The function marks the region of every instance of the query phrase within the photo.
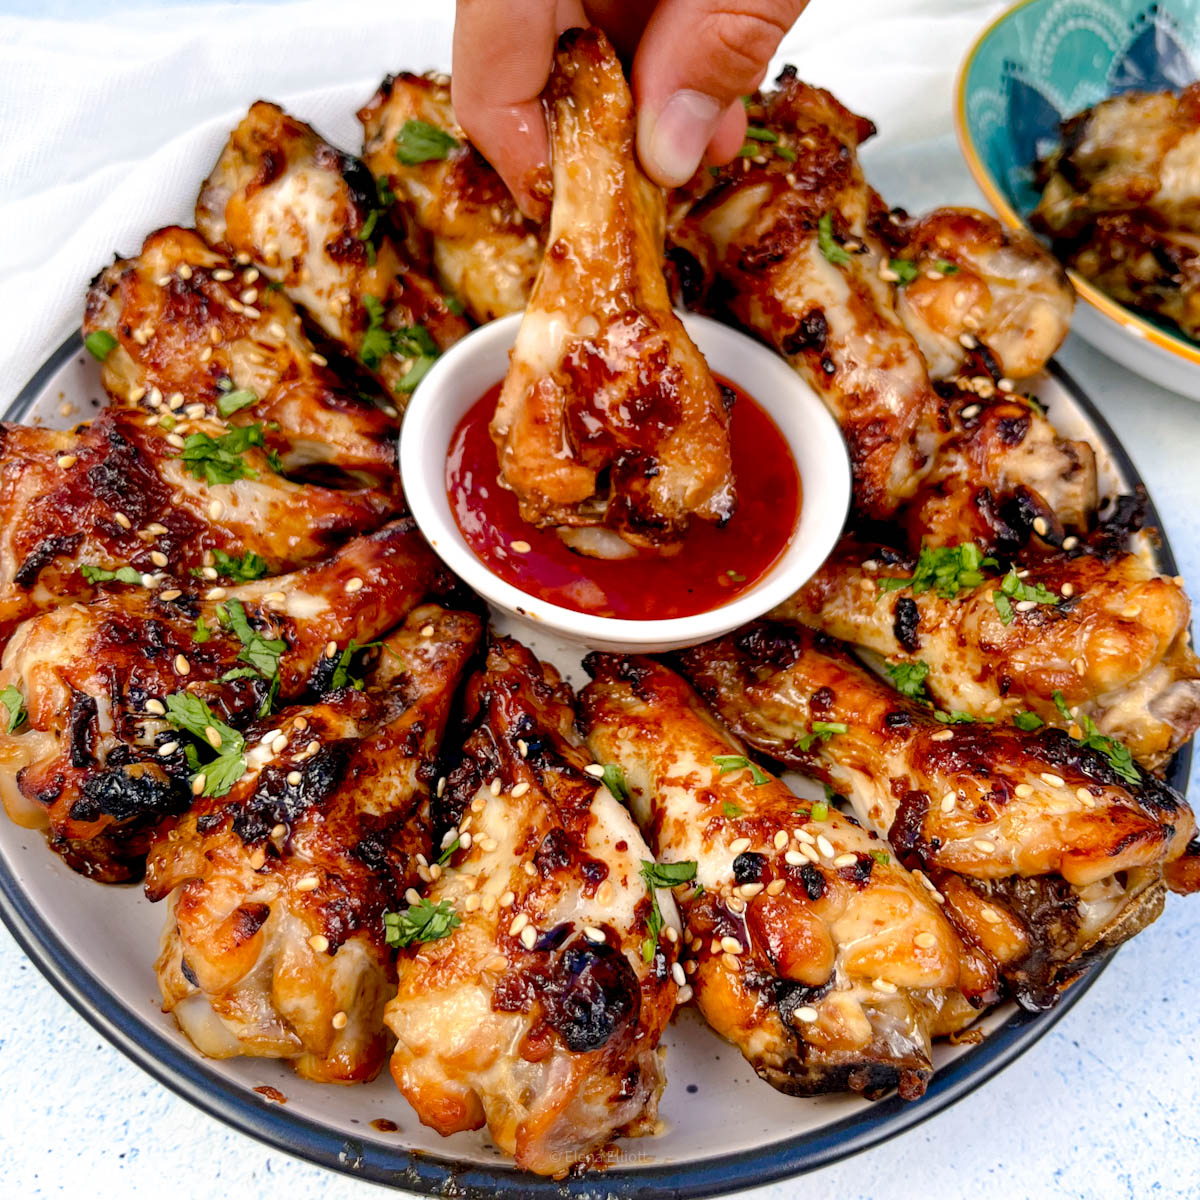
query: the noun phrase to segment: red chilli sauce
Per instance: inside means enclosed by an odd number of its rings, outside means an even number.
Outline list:
[[[502,384],[491,387],[462,418],[451,440],[446,469],[446,488],[457,525],[474,554],[502,579],[530,595],[568,609],[611,618],[653,620],[679,618],[714,610],[754,586],[787,548],[796,527],[801,505],[801,484],[789,446],[770,416],[743,391],[720,379],[736,396],[731,412],[730,437],[738,500],[736,513],[722,529],[704,520],[693,520],[679,553],[666,557],[642,550],[635,556],[612,561],[573,553],[551,529],[539,529],[521,520],[516,496],[499,484],[497,452],[488,430]],[[512,550],[513,542],[529,546],[527,553]]]

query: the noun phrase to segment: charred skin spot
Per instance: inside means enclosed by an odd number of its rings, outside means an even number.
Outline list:
[[[95,745],[98,734],[97,721],[97,704],[95,698],[73,690],[67,724],[71,764],[77,768],[85,768],[96,764]]]
[[[152,771],[101,770],[85,776],[80,786],[81,795],[72,806],[70,815],[73,820],[88,822],[107,816],[119,824],[142,818],[153,818],[180,814],[188,808],[191,799],[189,790],[165,780]]]
[[[350,750],[344,742],[323,745],[317,753],[302,765],[302,782],[294,787],[286,783],[286,777],[292,768],[269,767],[261,771],[255,792],[238,806],[232,821],[232,829],[245,844],[261,842],[277,824],[291,825],[303,813],[315,806],[321,806],[334,795],[343,777]]]
[[[706,290],[706,274],[699,260],[689,251],[677,245],[673,245],[668,248],[666,255],[666,264],[674,278],[675,286],[672,290],[677,293],[685,308],[693,308],[703,300]]]
[[[636,1021],[640,1008],[640,991],[634,972],[623,954],[606,944],[601,945],[584,942],[568,947],[559,958],[544,1000],[548,1024],[558,1033],[570,1050],[577,1052],[594,1050],[604,1045],[626,1023]]]
[[[73,555],[83,538],[82,532],[73,534],[49,537],[40,542],[28,555],[14,574],[14,583],[23,590],[29,590],[36,582],[40,572],[57,557]]]
[[[875,861],[868,855],[858,854],[854,864],[839,869],[838,873],[841,878],[852,885],[861,888],[865,886],[871,877]]]
[[[242,943],[250,940],[260,929],[270,915],[270,906],[262,903],[250,903],[242,905],[234,911],[232,922],[232,933],[237,942]]]
[[[809,706],[813,714],[818,716],[829,712],[835,700],[835,694],[829,686],[823,686],[814,691],[810,699]]]
[[[181,972],[188,983],[195,987],[200,987],[197,976],[185,957],[181,957],[180,966]]]
[[[735,883],[739,885],[760,882],[763,876],[766,865],[766,857],[758,852],[746,851],[739,854],[734,858],[732,866]]]
[[[558,871],[569,867],[575,856],[575,849],[567,832],[559,825],[549,831],[543,839],[534,855],[534,864],[541,876],[546,878]]]
[[[828,337],[828,324],[823,310],[819,308],[812,308],[802,316],[794,329],[783,338],[782,346],[783,354],[794,357],[807,349],[823,355]]]
[[[902,711],[894,711],[886,714],[884,718],[884,724],[887,729],[904,729],[913,726],[913,720],[910,714]]]
[[[921,864],[921,854],[924,844],[923,827],[930,803],[929,794],[922,790],[907,790],[902,794],[893,823],[889,831],[888,838],[898,858],[903,865],[911,869]]]
[[[823,872],[812,863],[806,863],[794,869],[795,876],[811,901],[817,901],[825,895],[826,883]]]
[[[918,606],[913,598],[904,596],[897,599],[893,617],[893,633],[901,647],[908,653],[916,653],[919,647],[918,629],[920,617]]]

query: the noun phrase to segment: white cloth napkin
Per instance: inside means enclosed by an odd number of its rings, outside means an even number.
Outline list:
[[[146,234],[165,223],[190,224],[196,190],[232,126],[255,98],[276,99],[345,149],[358,151],[361,133],[353,114],[388,70],[449,68],[452,0],[303,0],[295,3],[155,5],[124,0],[91,0],[75,19],[0,16],[0,139],[5,162],[0,181],[0,408],[7,405],[44,359],[79,323],[86,282],[117,253],[134,254]],[[996,5],[992,0],[814,0],[782,47],[778,63],[795,62],[804,78],[832,88],[844,102],[877,121],[883,155],[949,133],[952,82],[965,47]]]

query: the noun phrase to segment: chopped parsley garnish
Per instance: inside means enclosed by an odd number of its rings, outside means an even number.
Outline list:
[[[663,925],[663,920],[655,888],[671,888],[695,880],[698,864],[694,861],[664,863],[642,860],[640,872],[646,884],[652,905],[650,916],[647,920],[647,935],[642,944],[643,960],[648,963],[653,959]]]
[[[896,281],[898,287],[906,286],[915,280],[920,275],[920,269],[914,260],[900,258],[892,258],[888,260],[888,268],[898,277]]]
[[[958,273],[959,267],[955,264],[943,259],[935,259],[932,265],[933,269],[945,276],[953,275]]]
[[[197,644],[202,644],[207,642],[211,639],[212,633],[211,629],[207,624],[203,616],[199,616],[196,621],[195,628],[192,637],[192,641]]]
[[[933,715],[938,722],[950,725],[954,724],[975,723],[976,718],[964,711],[958,710],[945,711],[935,710]],[[984,720],[992,720],[990,717]]]
[[[741,816],[743,810],[737,805],[731,802],[725,801],[722,806],[723,812],[726,817],[735,818]]]
[[[1023,709],[1014,714],[1011,721],[1015,727],[1023,731],[1032,731],[1042,727],[1045,723],[1037,714]]]
[[[237,659],[246,663],[268,680],[274,680],[278,673],[279,658],[287,648],[286,640],[265,638],[253,629],[246,614],[244,606],[240,600],[232,599],[217,608],[217,616],[223,626],[232,630],[244,645]]]
[[[6,732],[10,734],[16,731],[28,718],[24,708],[23,697],[19,689],[10,684],[0,691],[0,703],[7,712]]]
[[[212,485],[232,483],[242,478],[257,479],[258,473],[246,465],[242,456],[250,448],[264,446],[262,425],[256,424],[231,427],[227,433],[216,438],[202,432],[191,433],[185,441],[181,456],[185,466],[195,478]]]
[[[809,815],[811,820],[818,823],[824,822],[828,819],[829,813],[829,805],[825,802],[816,802],[810,808]]]
[[[1001,582],[999,590],[994,593],[993,600],[997,612],[1003,624],[1007,625],[1011,623],[1015,614],[1011,601],[1030,602],[1041,605],[1057,605],[1060,601],[1061,597],[1040,583],[1028,585],[1019,578],[1015,567],[1011,567]]]
[[[240,733],[220,720],[200,697],[186,692],[177,692],[165,697],[166,720],[174,727],[192,734],[207,751],[216,750],[216,757],[207,762],[202,762],[195,747],[189,747],[188,760],[193,769],[194,776],[202,774],[204,778],[203,795],[218,797],[226,794],[246,771],[245,740]],[[220,746],[215,748],[211,730]]]
[[[1125,782],[1134,785],[1141,784],[1141,776],[1136,767],[1130,750],[1122,742],[1101,733],[1090,717],[1082,713],[1073,717],[1060,690],[1055,690],[1053,694],[1054,703],[1064,720],[1077,724],[1082,731],[1083,736],[1077,740],[1082,747],[1091,749],[1105,756],[1116,774]]]
[[[80,564],[79,569],[85,580],[91,583],[109,582],[113,581],[138,585],[142,585],[142,575],[134,568],[127,565],[112,569],[89,564]]]
[[[925,682],[930,670],[930,665],[922,660],[911,662],[885,663],[886,670],[895,688],[903,695],[910,698],[922,698],[925,694]]]
[[[851,255],[835,240],[832,229],[832,215],[826,211],[818,220],[818,244],[821,252],[828,262],[834,265],[843,265],[851,261]]]
[[[416,165],[426,162],[444,160],[452,149],[460,145],[457,138],[436,126],[418,119],[408,119],[395,139],[395,157],[402,165]]]
[[[993,557],[983,555],[976,543],[970,542],[954,546],[931,548],[922,546],[913,575],[908,577],[885,577],[877,580],[877,587],[882,593],[910,587],[915,596],[933,588],[942,598],[952,599],[962,590],[976,587],[983,582],[982,568],[994,568],[999,565]]]
[[[236,582],[247,582],[263,578],[269,571],[269,564],[266,560],[251,550],[240,556],[232,556],[219,549],[213,549],[213,568],[220,575]],[[192,568],[192,575],[204,576],[204,568]]]
[[[217,407],[220,414],[225,417],[229,417],[240,410],[256,403],[260,399],[252,389],[242,389],[223,391],[217,401]]]
[[[752,780],[755,786],[762,786],[770,782],[770,777],[744,755],[728,755],[713,755],[713,762],[718,768],[721,775],[739,770],[746,769],[750,770]]]
[[[872,850],[870,853],[871,858],[877,863],[881,865],[887,865],[890,861],[890,856],[887,852],[880,850]]]
[[[383,917],[385,940],[389,946],[405,948],[415,943],[435,941],[445,938],[461,925],[461,920],[449,900],[444,900],[434,903],[427,899],[423,899],[401,911],[385,913]]]
[[[96,330],[84,337],[84,346],[94,358],[101,362],[105,361],[109,355],[119,344],[117,338],[107,330]]]
[[[386,314],[383,304],[377,297],[366,295],[361,299],[368,315],[368,327],[363,336],[359,351],[360,362],[374,370],[389,354],[413,360],[409,370],[396,386],[399,392],[412,392],[439,356],[438,346],[423,325],[413,325],[391,330],[385,327]]]
[[[841,722],[835,722],[813,721],[808,732],[801,735],[796,739],[795,746],[803,752],[809,752],[818,741],[827,742],[836,734],[845,734],[848,730],[848,726]]]
[[[330,689],[335,690],[348,685],[360,691],[365,687],[365,679],[352,673],[353,657],[358,653],[378,648],[386,649],[397,658],[401,657],[397,652],[388,647],[381,641],[359,644],[352,638],[345,649],[341,653],[330,680]]]
[[[617,764],[604,764],[601,780],[604,785],[615,798],[623,803],[628,803],[630,795],[621,766]]]
[[[410,368],[395,386],[395,390],[403,394],[411,393],[423,379],[436,361],[437,355],[423,355],[416,357]],[[412,327],[423,331],[423,327]]]

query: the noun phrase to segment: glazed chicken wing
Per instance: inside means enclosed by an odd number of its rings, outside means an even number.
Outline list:
[[[1108,560],[1086,554],[1044,557],[1016,576],[995,572],[947,597],[932,581],[913,575],[919,561],[886,548],[846,539],[805,586],[771,614],[776,619],[793,620],[917,670],[916,694],[928,693],[944,710],[972,712],[1008,722],[1019,712],[1032,713],[1041,723],[1080,730],[1075,719],[1064,717],[1054,699],[1057,692],[1070,710],[1087,715],[1102,733],[1122,741],[1145,768],[1161,766],[1200,727],[1200,663],[1189,644],[1190,604],[1178,581],[1156,574],[1138,555],[1124,555]],[[1024,598],[1028,591],[1038,593],[1042,600]],[[897,589],[891,581],[914,581]],[[1006,577],[1011,597],[1002,589]]]
[[[397,423],[352,386],[339,380],[310,342],[290,301],[252,266],[233,261],[213,251],[192,231],[171,226],[149,235],[136,259],[118,259],[96,277],[88,291],[83,329],[85,337],[103,331],[118,343],[105,351],[101,371],[103,385],[117,403],[144,408],[171,419],[190,417],[225,418],[235,412],[264,424],[266,445],[278,452],[284,471],[348,475],[383,488],[395,487]]]
[[[1030,219],[1034,227],[1059,240],[1083,237],[1094,219],[1107,214],[1138,213],[1160,227],[1200,234],[1200,195],[1195,184],[1200,164],[1200,84],[1194,84],[1179,94],[1129,92],[1109,98],[1067,119],[1061,126],[1062,144],[1038,166],[1038,182],[1043,194]]]
[[[452,109],[448,81],[406,73],[386,77],[376,94],[357,114],[364,127],[363,163],[377,179],[386,180],[397,201],[392,210],[401,222],[410,216],[432,243],[432,264],[442,287],[461,301],[475,321],[485,322],[525,309],[542,259],[541,229],[522,216],[503,181],[477,150],[467,142]]]
[[[991,957],[1019,1000],[1029,1008],[1048,1008],[1094,952],[1120,944],[1159,915],[1163,901],[1163,867],[1182,855],[1196,825],[1184,798],[1111,752],[1088,748],[1057,728],[1026,732],[1004,723],[942,723],[931,710],[903,698],[831,642],[800,627],[760,624],[680,655],[685,672],[739,736],[770,758],[813,774],[847,796],[859,820],[888,840],[905,865],[919,866],[944,898],[947,912],[967,940]]]
[[[220,792],[217,777],[191,759],[178,735],[179,719],[169,705],[207,704],[216,719],[237,725],[255,714],[267,714],[275,697],[288,702],[334,669],[339,647],[369,642],[404,618],[442,573],[412,522],[405,520],[350,542],[325,562],[291,575],[200,593],[191,581],[163,580],[161,587],[120,586],[87,604],[65,603],[22,624],[8,642],[0,668],[0,687],[16,688],[28,721],[0,735],[0,799],[16,823],[48,829],[51,845],[73,868],[108,882],[138,876],[148,837],[160,823],[185,811],[195,792]]]
[[[894,310],[891,284],[880,277],[886,253],[871,229],[885,207],[863,178],[856,147],[874,132],[874,126],[846,110],[829,93],[800,82],[790,67],[778,78],[778,90],[753,100],[747,112],[752,125],[772,141],[756,142],[759,154],[739,157],[712,180],[704,170],[697,178],[702,197],[693,205],[681,201],[673,211],[671,241],[686,254],[686,270],[721,279],[719,294],[734,317],[777,349],[814,388],[837,419],[848,442],[855,479],[855,505],[867,516],[886,519],[914,491],[927,469],[936,443],[936,402],[921,350]]]
[[[625,810],[592,773],[576,732],[573,698],[556,673],[515,642],[498,640],[468,688],[467,715],[472,727],[443,795],[456,823],[446,838],[442,858],[426,871],[433,880],[426,900],[401,915],[401,952],[398,991],[384,1016],[397,1041],[390,1069],[421,1121],[444,1134],[487,1126],[494,1142],[524,1169],[561,1177],[621,1133],[644,1133],[653,1127],[664,1074],[657,1045],[675,1003],[674,957],[679,925],[669,892],[651,893],[640,871],[649,852]],[[652,914],[660,915],[664,936],[660,944],[647,931]],[[404,933],[437,922],[436,941]]]
[[[123,409],[106,409],[92,422],[68,431],[26,426],[0,426],[0,638],[6,638],[21,620],[64,600],[82,600],[94,594],[94,580],[120,570],[161,584],[164,574],[212,579],[247,578],[295,569],[327,555],[339,542],[377,527],[396,512],[397,499],[386,492],[336,489],[292,482],[277,474],[260,446],[249,446],[226,460],[228,483],[207,480],[203,463],[185,458],[190,437],[208,441],[227,437],[226,427],[208,420],[183,418],[169,434],[154,418]]]
[[[931,1073],[930,1038],[962,1028],[978,1015],[959,989],[968,989],[980,1003],[994,996],[994,976],[980,958],[970,956],[926,889],[886,852],[885,844],[827,806],[799,800],[779,781],[749,764],[741,745],[721,730],[683,679],[649,660],[593,653],[584,663],[595,680],[582,693],[592,753],[620,769],[633,812],[663,862],[695,861],[697,886],[686,887],[682,901],[687,978],[706,1021],[738,1047],[760,1076],[785,1093],[805,1095],[849,1089],[874,1099],[896,1086],[907,1100],[922,1096]]]
[[[504,482],[518,495],[522,518],[536,525],[606,526],[632,544],[663,549],[679,544],[693,516],[722,523],[735,508],[727,414],[716,382],[670,306],[661,263],[663,199],[635,162],[633,102],[616,56],[599,30],[573,30],[561,37],[547,91],[554,169],[554,196],[546,253],[519,334],[491,427]]]
[[[992,216],[970,208],[940,208],[912,221],[889,218],[878,225],[892,255],[886,273],[896,276],[896,313],[916,339],[934,379],[949,378],[969,363],[966,348],[976,341],[984,343],[1005,378],[1026,378],[1042,369],[1067,336],[1075,294],[1061,266],[1033,237],[1023,230],[1007,230]]]
[[[284,113],[278,106],[261,101],[254,104],[234,132],[197,198],[196,226],[207,241],[227,253],[245,255],[332,339],[373,372],[401,408],[437,353],[465,334],[466,321],[451,312],[437,287],[408,264],[380,221],[381,209],[374,179],[361,163],[324,142],[310,127]]]
[[[413,610],[403,627],[384,641],[362,691],[344,682],[320,703],[261,718],[246,728],[247,771],[224,797],[201,797],[178,825],[156,837],[147,861],[146,891],[151,901],[170,896],[170,912],[156,969],[165,1005],[197,1047],[212,1058],[246,1055],[291,1059],[300,1075],[323,1082],[355,1082],[375,1077],[387,1056],[383,1009],[394,984],[393,954],[385,941],[384,912],[400,908],[405,890],[419,882],[417,854],[430,854],[429,779],[456,686],[480,638],[480,618],[427,605]]]

